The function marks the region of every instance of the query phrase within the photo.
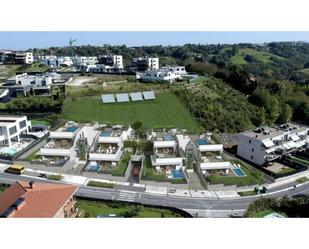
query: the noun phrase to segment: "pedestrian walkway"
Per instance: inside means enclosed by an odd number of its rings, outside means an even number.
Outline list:
[[[136,197],[138,196],[138,193],[134,192],[126,191],[120,191],[120,192],[116,198],[119,201],[134,202]]]

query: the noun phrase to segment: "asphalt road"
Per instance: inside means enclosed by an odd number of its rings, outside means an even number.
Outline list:
[[[152,205],[168,207],[173,207],[185,210],[194,215],[197,213],[199,217],[228,217],[233,214],[241,216],[247,208],[249,204],[260,197],[256,196],[220,199],[218,198],[199,198],[164,195],[149,193],[145,192],[144,188],[129,188],[125,186],[122,186],[116,189],[106,189],[84,186],[80,186],[76,194],[77,197],[84,197],[105,200],[113,200]],[[290,196],[301,194],[309,194],[309,183],[298,186],[295,188],[291,187],[291,184],[283,186],[281,190],[275,189],[264,195],[265,196],[279,198],[285,195]],[[0,182],[5,183],[13,183],[17,180],[21,180],[28,181],[34,177],[21,175],[15,175],[4,173],[0,173]],[[51,182],[50,180],[34,178],[36,181]]]

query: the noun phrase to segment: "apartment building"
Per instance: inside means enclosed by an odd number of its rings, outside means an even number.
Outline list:
[[[27,120],[27,116],[7,116],[4,115],[0,116],[0,148],[3,147],[10,147],[16,144],[20,143],[22,134],[27,134],[31,128],[31,122]]]
[[[74,218],[77,214],[77,207],[74,195],[78,188],[77,186],[62,184],[57,184],[41,183],[32,181],[28,182],[18,181],[13,184],[0,195],[0,217],[5,218]]]
[[[95,56],[89,57],[91,56],[75,56],[73,59],[74,66],[75,64],[77,67],[81,67],[89,65],[94,65],[98,63],[98,58]]]
[[[63,66],[70,67],[74,65],[72,58],[68,56],[61,57],[53,56],[42,56],[37,59],[40,61],[41,65],[42,64],[52,68],[55,68]]]
[[[137,58],[133,58],[131,69],[131,71],[136,72],[144,72],[148,70],[159,70],[159,58],[140,57],[139,57]]]
[[[267,163],[275,160],[289,154],[293,152],[305,150],[309,147],[309,127],[297,124],[291,123],[281,125],[272,127],[268,126],[257,128],[256,129],[243,132],[238,135],[238,142],[237,155],[257,165],[261,166]]]

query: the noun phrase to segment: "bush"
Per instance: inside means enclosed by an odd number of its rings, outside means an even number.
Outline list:
[[[48,174],[47,179],[52,180],[60,181],[63,177],[60,175],[49,175]]]

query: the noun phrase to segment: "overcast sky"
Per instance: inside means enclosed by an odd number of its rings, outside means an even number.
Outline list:
[[[309,41],[309,32],[129,32],[124,32],[0,32],[0,49],[11,49],[22,50],[30,48],[41,48],[55,46],[67,46],[70,38],[71,37],[78,40],[74,45],[101,45],[105,44],[116,45],[120,45],[124,44],[128,46],[155,45],[181,45],[187,43],[200,43],[205,44],[209,43],[213,44],[222,43],[242,43],[246,42],[251,43],[259,43],[275,41]]]

